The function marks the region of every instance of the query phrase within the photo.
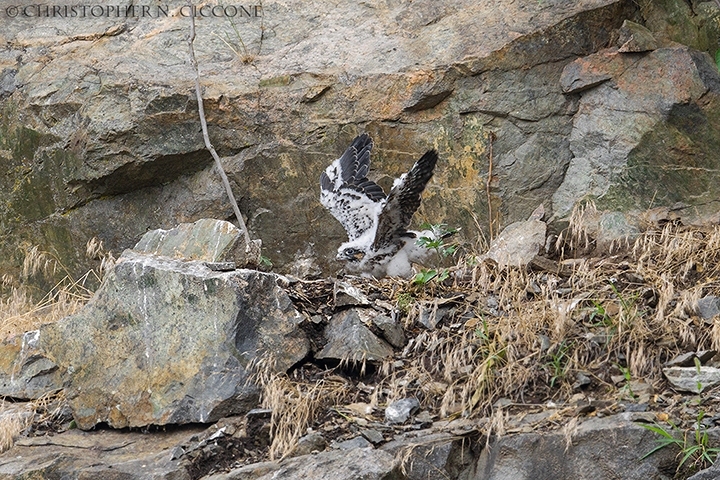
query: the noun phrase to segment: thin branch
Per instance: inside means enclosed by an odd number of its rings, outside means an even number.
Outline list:
[[[230,202],[232,206],[240,228],[243,232],[247,246],[250,245],[251,241],[248,230],[245,224],[232,190],[227,176],[222,165],[219,157],[211,143],[208,135],[207,122],[205,116],[200,81],[200,77],[199,70],[194,51],[195,27],[194,15],[190,14],[191,26],[189,41],[190,55],[191,62],[195,75],[195,88],[204,142],[207,149],[211,154],[214,159]]]
[[[493,229],[493,214],[491,190],[491,184],[493,177],[493,143],[496,138],[494,132],[489,132],[489,139],[488,162],[488,173],[486,185],[486,194],[488,205],[488,216],[489,234],[491,242],[495,236],[495,233]]]

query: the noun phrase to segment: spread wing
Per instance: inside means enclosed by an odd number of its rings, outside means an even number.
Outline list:
[[[370,164],[370,152],[373,146],[372,140],[368,134],[364,133],[356,137],[341,157],[336,160],[322,173],[320,178],[321,190],[320,201],[343,226],[347,232],[350,241],[355,240],[372,227],[381,203],[387,198],[381,187],[366,177]]]
[[[409,172],[397,179],[379,216],[378,225],[372,249],[378,250],[390,245],[400,236],[404,235],[413,215],[420,205],[422,192],[432,176],[438,157],[437,151],[433,149],[425,153],[412,167]]]

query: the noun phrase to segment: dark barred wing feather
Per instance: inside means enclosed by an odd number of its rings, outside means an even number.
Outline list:
[[[413,215],[420,205],[422,192],[432,176],[438,157],[437,151],[433,149],[427,152],[415,163],[411,169],[394,187],[390,193],[379,217],[378,225],[372,249],[379,250],[394,243],[398,237],[405,235]]]
[[[351,241],[359,237],[373,225],[378,203],[385,199],[385,194],[381,187],[366,178],[370,164],[370,152],[373,146],[372,140],[368,134],[362,134],[354,139],[343,155],[330,165],[321,175],[321,202],[344,227]]]

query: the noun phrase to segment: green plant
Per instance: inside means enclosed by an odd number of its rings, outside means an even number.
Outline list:
[[[434,224],[424,223],[420,226],[423,230],[430,231],[431,235],[422,236],[417,239],[416,243],[419,245],[436,252],[438,265],[444,258],[454,255],[457,251],[459,245],[445,243],[445,239],[457,233],[460,229],[450,228],[445,224]],[[423,269],[417,274],[413,278],[412,282],[414,285],[425,286],[431,281],[441,283],[449,277],[449,270],[445,268],[437,268],[431,269]]]
[[[483,397],[487,397],[492,388],[491,385],[495,379],[500,366],[506,361],[507,357],[506,347],[494,339],[488,338],[484,343],[482,348],[478,350],[477,355],[482,359],[479,363],[478,367],[473,371],[473,378],[472,383],[475,384],[475,390],[470,400],[470,407],[474,409]]]
[[[618,364],[616,364],[616,366],[621,372],[626,382],[632,381],[631,380],[632,376],[631,375],[630,369],[628,367],[624,367]]]
[[[591,326],[609,326],[611,323],[611,318],[604,306],[600,302],[593,300],[591,300],[593,304],[592,310],[590,312],[589,319],[591,323]]]
[[[618,314],[619,321],[625,325],[630,326],[634,323],[637,318],[643,315],[646,311],[639,311],[638,306],[639,293],[635,293],[630,295],[623,295],[616,286],[614,278],[609,278],[609,284],[611,289],[619,301],[620,307],[620,311]]]
[[[691,435],[689,431],[682,432],[674,423],[668,421],[671,427],[670,432],[657,423],[649,424],[641,424],[641,426],[655,433],[660,436],[655,447],[640,459],[646,458],[652,454],[666,447],[674,445],[678,447],[680,451],[678,455],[681,459],[676,470],[679,471],[688,460],[692,460],[692,466],[700,468],[704,468],[715,463],[720,452],[720,447],[709,447],[709,437],[706,426],[701,423],[704,416],[704,411],[700,410],[695,423],[694,431]]]
[[[557,380],[565,377],[569,368],[568,358],[568,351],[572,345],[563,341],[558,346],[552,353],[548,353],[549,359],[547,364],[552,374],[550,381],[550,387],[553,388]]]
[[[696,368],[696,372],[698,373],[698,378],[700,377],[701,369],[702,366],[699,358],[694,356],[693,360]],[[697,390],[698,392],[702,392],[703,388],[703,387],[702,383],[698,380],[696,384]]]
[[[273,264],[271,260],[267,257],[263,255],[261,255],[259,259],[259,266],[264,270],[270,270],[273,268]]]
[[[426,222],[421,225],[422,229],[432,232],[432,236],[422,236],[417,240],[417,244],[429,249],[435,250],[439,259],[454,255],[457,251],[458,245],[453,243],[449,244],[445,243],[445,239],[457,233],[461,229],[450,228],[445,224],[430,224]]]
[[[440,283],[449,277],[449,269],[442,269],[438,270],[434,269],[423,269],[413,277],[412,282],[415,285],[424,286],[433,280]]]
[[[632,379],[632,375],[629,367],[625,367],[621,365],[616,363],[615,366],[621,373],[625,380],[625,384],[620,390],[619,394],[626,394],[630,398],[635,398],[635,395],[633,391],[630,383]]]
[[[411,293],[403,292],[398,294],[396,300],[398,309],[404,313],[406,313],[409,311],[410,307],[415,300]]]
[[[490,341],[490,333],[487,321],[485,318],[482,318],[481,324],[476,327],[474,331],[474,336],[484,342]]]

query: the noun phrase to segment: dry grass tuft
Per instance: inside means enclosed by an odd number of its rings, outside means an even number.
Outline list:
[[[421,464],[423,470],[429,470],[428,478],[446,479],[449,480],[452,478],[445,469],[439,468],[432,459],[432,456],[436,447],[441,447],[446,444],[447,439],[444,438],[440,439],[435,439],[425,440],[402,447],[396,455],[397,463],[403,476],[413,478],[418,478],[417,474],[413,475],[413,471],[417,464]]]
[[[579,426],[579,422],[578,417],[572,417],[568,422],[568,423],[563,426],[562,431],[564,437],[565,445],[565,453],[572,447],[572,441],[574,437],[578,432]]]
[[[79,282],[72,283],[66,279],[58,284],[38,302],[33,301],[25,288],[13,288],[10,295],[4,300],[0,300],[0,334],[3,338],[38,329],[42,324],[51,323],[74,313],[86,303],[93,294],[84,287],[84,279]]]
[[[318,413],[321,409],[336,405],[342,401],[348,392],[347,383],[338,377],[332,378],[325,378],[313,383],[292,380],[285,374],[275,373],[272,367],[273,362],[266,359],[254,365],[255,374],[251,381],[262,388],[262,407],[272,409],[270,433],[271,441],[269,455],[271,460],[284,458],[291,454],[298,444],[299,439],[307,433],[307,429],[316,419]]]
[[[579,203],[573,210],[569,219],[569,227],[559,235],[556,241],[555,248],[563,255],[575,255],[588,252],[592,247],[593,241],[589,227],[600,215],[593,201],[583,203]]]
[[[114,265],[115,259],[111,252],[105,252],[101,241],[94,238],[87,243],[87,257],[101,262],[98,270],[90,270],[78,279],[74,279],[68,274],[56,284],[38,302],[30,293],[29,288],[8,278],[9,290],[8,296],[0,301],[0,337],[4,338],[37,329],[42,324],[51,323],[74,313],[92,297],[93,292],[88,285],[97,285]],[[52,254],[42,251],[36,246],[24,246],[25,256],[23,264],[22,278],[26,279],[39,275],[52,277],[59,271],[66,271]]]
[[[490,417],[487,429],[486,442],[486,446],[489,446],[491,437],[493,435],[497,438],[503,437],[506,433],[506,426],[510,415],[501,408],[497,408]]]
[[[19,436],[24,432],[34,426],[47,426],[53,423],[60,415],[65,399],[63,392],[53,392],[31,402],[15,403],[0,400],[0,454],[12,447]]]
[[[19,406],[6,406],[3,401],[0,405],[0,453],[4,452],[12,447],[19,435],[31,425],[33,417],[33,413],[26,403]]]

